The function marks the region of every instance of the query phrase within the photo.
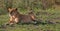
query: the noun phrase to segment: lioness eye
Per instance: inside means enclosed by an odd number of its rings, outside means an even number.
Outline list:
[[[12,12],[9,13],[12,14]]]
[[[14,12],[12,11],[9,13],[12,14]]]

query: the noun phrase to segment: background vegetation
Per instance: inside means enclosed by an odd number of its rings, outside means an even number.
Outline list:
[[[31,10],[29,9],[33,9],[32,10],[36,16],[36,17],[38,20],[43,22],[44,23],[49,23],[44,25],[43,24],[35,25],[31,24],[27,25],[28,24],[21,25],[17,25],[16,23],[15,27],[10,27],[4,28],[0,28],[0,31],[60,31],[60,0],[0,0],[0,25],[5,23],[8,22],[9,18],[7,10],[8,7],[13,7],[18,8],[18,11],[22,14],[28,14]],[[51,23],[53,24],[50,24]]]

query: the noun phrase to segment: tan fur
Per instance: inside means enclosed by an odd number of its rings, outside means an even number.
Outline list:
[[[35,20],[35,16],[31,13],[28,14],[30,15],[26,15],[20,14],[17,10],[17,8],[8,8],[9,15],[10,19],[8,23],[9,24],[20,23],[18,22],[28,23],[33,22]]]

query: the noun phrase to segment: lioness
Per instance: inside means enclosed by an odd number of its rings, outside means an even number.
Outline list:
[[[30,15],[26,15],[20,14],[17,10],[17,8],[8,8],[9,15],[10,19],[8,23],[6,23],[10,25],[20,23],[20,22],[25,23],[30,23],[35,21],[35,17],[32,13],[32,12],[28,14]]]

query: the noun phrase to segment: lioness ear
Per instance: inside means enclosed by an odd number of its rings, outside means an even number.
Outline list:
[[[8,7],[7,9],[8,13],[12,8],[10,7]]]
[[[17,10],[17,8],[14,9]]]
[[[15,11],[17,11],[17,8],[14,8]]]

